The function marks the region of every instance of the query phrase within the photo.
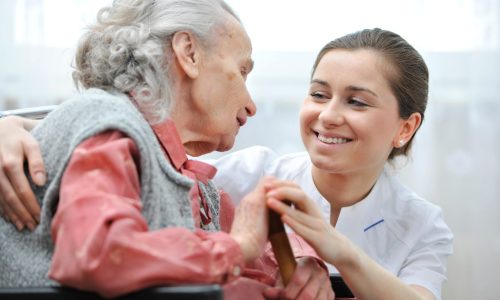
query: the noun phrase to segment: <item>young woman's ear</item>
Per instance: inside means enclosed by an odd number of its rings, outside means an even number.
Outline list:
[[[421,124],[422,118],[420,113],[415,112],[407,119],[401,121],[400,129],[393,142],[393,146],[397,148],[403,147],[411,138]]]
[[[199,73],[200,61],[200,45],[197,41],[192,33],[185,31],[181,31],[175,33],[172,38],[172,46],[174,57],[187,76],[193,79],[198,77]]]

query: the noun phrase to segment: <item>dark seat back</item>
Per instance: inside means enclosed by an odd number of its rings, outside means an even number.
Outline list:
[[[122,300],[141,300],[145,299],[152,300],[163,300],[167,299],[172,300],[185,300],[189,299],[210,300],[223,300],[223,293],[220,285],[183,285],[181,286],[160,287],[147,289],[116,298]],[[95,293],[87,292],[65,287],[42,287],[4,288],[0,287],[0,299],[5,300],[47,300],[52,299],[91,300],[104,299]]]
[[[336,274],[330,274],[330,279],[332,287],[334,291],[337,298],[353,298],[354,296],[349,288],[344,281],[340,275]]]

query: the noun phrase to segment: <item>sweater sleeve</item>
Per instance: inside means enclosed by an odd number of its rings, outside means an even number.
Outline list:
[[[228,234],[223,232],[209,233],[201,230],[191,231],[185,228],[172,227],[149,232],[146,220],[141,213],[140,188],[137,166],[139,155],[137,148],[131,139],[116,131],[109,131],[88,139],[76,148],[62,178],[59,205],[53,220],[51,231],[55,246],[49,277],[63,284],[85,290],[95,291],[106,297],[112,297],[151,286],[169,283],[223,283],[238,275],[244,263],[243,255],[239,246]]]

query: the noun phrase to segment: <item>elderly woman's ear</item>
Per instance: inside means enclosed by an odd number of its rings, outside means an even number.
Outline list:
[[[199,47],[201,46],[193,34],[187,31],[181,31],[175,33],[172,38],[172,46],[174,58],[178,65],[188,77],[192,79],[196,78],[199,74],[199,70],[201,54],[202,49]]]

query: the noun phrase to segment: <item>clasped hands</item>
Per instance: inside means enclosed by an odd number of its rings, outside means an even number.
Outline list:
[[[230,234],[240,245],[247,262],[253,261],[262,253],[267,242],[269,224],[268,219],[268,209],[272,208],[281,215],[295,210],[281,202],[288,200],[301,209],[305,208],[304,203],[310,201],[300,188],[293,182],[280,180],[270,177],[265,177],[259,183],[256,188],[243,199],[237,209]],[[266,290],[265,297],[269,299],[334,299],[334,294],[330,284],[328,271],[316,258],[310,257],[297,258],[297,267],[288,285],[284,287],[279,279],[277,287]]]

